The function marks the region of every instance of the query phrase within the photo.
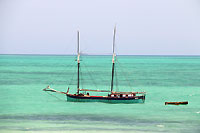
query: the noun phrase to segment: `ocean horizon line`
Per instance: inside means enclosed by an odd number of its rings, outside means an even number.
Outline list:
[[[76,54],[0,54],[1,55],[20,55],[35,56],[76,56]],[[140,54],[142,55],[138,54],[137,55],[135,54],[117,54],[117,56],[200,56],[200,55],[177,55],[179,54],[175,55],[172,55],[168,54],[170,55],[166,54],[160,55],[161,54],[157,55],[145,54]],[[83,56],[110,56],[113,54],[80,54]]]

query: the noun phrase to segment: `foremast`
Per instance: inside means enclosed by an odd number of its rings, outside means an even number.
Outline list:
[[[79,94],[79,82],[80,84],[79,79],[80,81],[79,75],[80,71],[79,73],[80,67],[80,45],[79,38],[80,34],[79,36],[79,31],[77,31],[77,64],[78,68],[77,73],[77,94]]]
[[[113,91],[113,85],[114,77],[114,73],[115,59],[115,55],[116,57],[115,50],[115,39],[116,29],[116,25],[114,29],[113,42],[113,51],[112,64],[112,73],[111,86],[111,94]]]

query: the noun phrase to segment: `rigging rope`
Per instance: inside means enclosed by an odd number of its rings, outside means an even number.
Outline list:
[[[55,80],[54,79],[49,83],[50,85],[54,84]],[[53,67],[53,69],[51,69],[53,73],[54,72],[56,71],[55,68],[57,67]],[[53,63],[58,64],[59,61],[60,63],[60,60],[57,60]],[[58,74],[60,74],[59,72]],[[57,73],[56,72],[56,74],[57,74]]]
[[[98,86],[94,80],[94,79],[91,73],[92,71],[91,70],[89,71],[87,66],[83,63],[84,67],[84,69],[85,67],[92,81],[96,88],[98,88]]]
[[[71,60],[70,65],[68,65],[65,67],[63,68],[65,69],[59,72],[58,71],[55,77],[51,83],[50,81],[50,85],[56,84],[54,83],[59,80],[55,80],[59,78],[55,78],[57,77],[60,77],[61,74],[64,74],[62,73],[73,66],[73,60],[72,62]],[[66,58],[63,59],[63,60],[57,60],[57,62],[59,61],[59,62],[63,61],[65,59],[66,61]],[[59,63],[57,63],[55,63],[57,64]],[[55,70],[54,71],[55,73]]]
[[[118,77],[117,73],[117,69],[116,68],[118,67],[115,67],[115,77],[116,87],[116,91],[119,91],[118,84],[118,80],[117,75]],[[115,64],[115,66],[116,66],[116,65]]]
[[[130,81],[126,78],[127,76],[125,72],[124,73],[123,68],[118,61],[117,62],[119,65],[121,70],[124,75],[124,77],[127,82],[129,87],[132,88]]]
[[[69,88],[70,84],[71,86],[74,78],[75,73],[74,70],[75,69],[71,69],[73,70],[72,73],[73,74],[71,80],[70,79],[67,85],[68,85]],[[71,68],[73,68],[75,67],[73,64]]]
[[[49,93],[50,92],[45,91],[47,94],[53,97],[54,97],[60,101],[65,101],[67,100],[63,100]]]
[[[82,86],[82,88],[84,88],[83,85],[84,84],[83,81],[84,80],[83,77],[82,71],[82,67],[80,65],[80,86]],[[82,65],[82,64],[81,63],[81,65]],[[79,88],[80,88],[81,87],[79,87]]]

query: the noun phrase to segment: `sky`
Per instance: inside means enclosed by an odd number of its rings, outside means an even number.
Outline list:
[[[200,55],[200,0],[0,0],[0,54],[76,54],[77,42],[77,30],[80,30],[80,44],[81,54],[112,54],[112,47],[113,31],[115,24],[117,28],[116,37],[116,54],[121,55]]]

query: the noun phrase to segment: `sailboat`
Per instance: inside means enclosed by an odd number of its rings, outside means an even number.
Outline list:
[[[80,89],[79,85],[80,83],[80,54],[79,31],[77,33],[77,61],[77,92],[74,94],[69,94],[69,87],[67,91],[68,92],[61,92],[53,89],[48,86],[46,86],[48,87],[42,90],[47,91],[48,91],[61,93],[66,95],[68,103],[69,102],[96,102],[115,103],[144,103],[145,101],[145,97],[146,93],[144,92],[122,92],[114,91],[113,86],[114,85],[115,61],[116,56],[115,49],[115,44],[116,26],[114,29],[113,42],[112,61],[112,74],[110,90],[102,90],[84,89]],[[90,91],[95,92],[106,92],[109,94],[105,96],[90,95],[89,93]],[[86,93],[81,93],[84,92]]]

